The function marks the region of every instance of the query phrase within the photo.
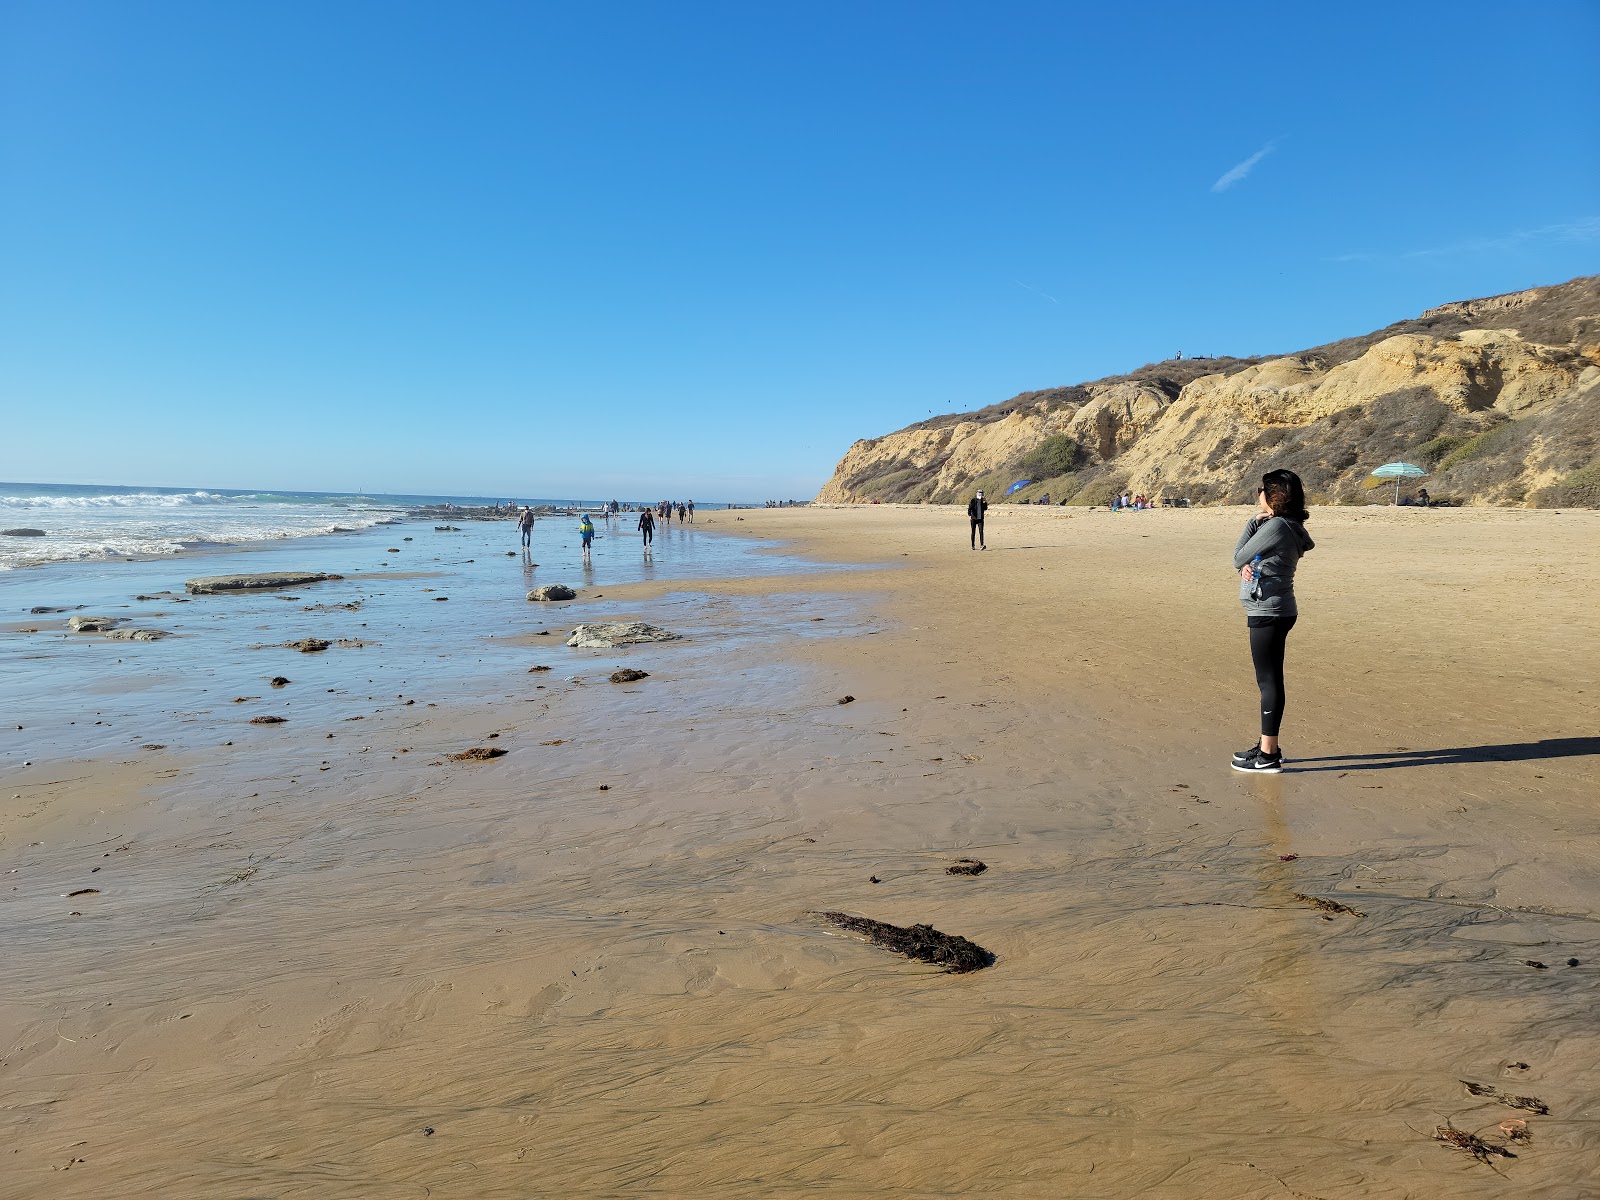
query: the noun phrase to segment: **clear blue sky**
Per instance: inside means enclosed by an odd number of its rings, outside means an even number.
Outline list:
[[[437,492],[759,498],[811,495],[853,440],[1032,389],[1086,380],[1173,354],[1283,352],[1371,329],[1438,303],[1600,272],[1600,6],[1593,2],[1412,4],[724,3],[97,2],[0,0],[0,479]]]

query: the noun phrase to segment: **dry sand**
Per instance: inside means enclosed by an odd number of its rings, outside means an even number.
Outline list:
[[[687,631],[687,642],[593,654],[509,628],[484,651],[519,693],[439,695],[414,707],[376,704],[359,727],[302,720],[255,730],[226,714],[231,749],[190,745],[93,762],[42,761],[5,779],[0,828],[8,954],[0,1012],[0,1196],[664,1196],[1369,1197],[1588,1196],[1600,1171],[1594,991],[1600,974],[1597,679],[1600,513],[1319,510],[1290,651],[1285,747],[1295,769],[1275,779],[1231,773],[1226,755],[1250,741],[1255,694],[1228,558],[1243,510],[1118,514],[992,508],[987,553],[969,552],[959,510],[872,508],[701,514],[701,533],[735,531],[822,559],[890,568],[605,589],[608,610]],[[806,914],[828,908],[965,935],[999,956],[991,969],[949,976],[829,930]],[[1533,1139],[1490,1166],[1431,1138],[1446,1121],[1500,1143],[1499,1121],[1526,1118]],[[1545,1116],[1466,1092],[1463,1078],[1547,1103]],[[431,764],[470,744],[512,751],[483,764]],[[603,682],[617,664],[652,672],[625,688]],[[1338,900],[1363,916],[1324,913],[1295,894]],[[961,856],[990,864],[975,878],[944,873]]]

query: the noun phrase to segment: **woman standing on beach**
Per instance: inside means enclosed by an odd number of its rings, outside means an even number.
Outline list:
[[[1251,654],[1261,698],[1261,735],[1258,744],[1233,756],[1233,769],[1246,772],[1279,773],[1282,769],[1282,754],[1278,738],[1286,699],[1283,670],[1287,637],[1297,620],[1294,579],[1299,559],[1315,545],[1302,524],[1308,518],[1302,482],[1292,470],[1274,470],[1263,476],[1257,498],[1262,510],[1248,521],[1233,553],[1233,565],[1241,577],[1240,598],[1246,613]]]

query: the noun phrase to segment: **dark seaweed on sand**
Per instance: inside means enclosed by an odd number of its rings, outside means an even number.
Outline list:
[[[1467,1152],[1480,1162],[1489,1163],[1492,1157],[1517,1158],[1516,1154],[1508,1149],[1486,1142],[1474,1134],[1447,1125],[1436,1127],[1434,1138],[1450,1146]]]
[[[458,762],[469,761],[484,761],[506,755],[507,751],[500,748],[473,747],[464,751],[445,755],[449,760]]]
[[[962,858],[946,868],[946,873],[952,875],[959,875],[974,876],[982,873],[987,869],[987,865],[981,860]]]
[[[1327,898],[1311,896],[1306,894],[1296,892],[1292,897],[1297,901],[1312,905],[1325,912],[1336,914],[1343,914],[1364,918],[1365,914],[1339,902]]]
[[[944,934],[925,923],[904,927],[838,912],[823,912],[818,915],[835,926],[862,935],[874,944],[917,960],[944,966],[949,973],[965,973],[982,969],[995,963],[995,955],[963,937]]]

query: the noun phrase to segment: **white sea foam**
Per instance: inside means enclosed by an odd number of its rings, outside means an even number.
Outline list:
[[[269,493],[230,495],[201,490],[177,491],[60,489],[61,495],[14,485],[0,492],[0,528],[43,529],[45,536],[0,536],[0,570],[95,559],[169,555],[199,548],[229,546],[366,529],[397,512],[395,507],[355,498],[285,496]]]

